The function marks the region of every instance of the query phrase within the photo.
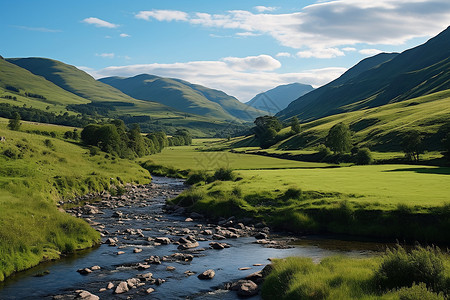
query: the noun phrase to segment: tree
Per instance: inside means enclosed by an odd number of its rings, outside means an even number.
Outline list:
[[[404,152],[407,159],[415,161],[419,161],[419,155],[423,152],[422,149],[422,138],[419,131],[415,130],[414,130],[407,132],[403,137],[402,144],[401,144]]]
[[[282,125],[277,117],[271,116],[263,116],[257,118],[254,122],[255,126],[253,129],[256,138],[259,140],[261,148],[268,148],[276,142],[276,137],[277,133],[282,129]]]
[[[342,122],[335,125],[330,129],[325,141],[325,145],[331,149],[335,153],[345,153],[350,150],[352,145],[351,140],[351,132],[348,126]]]
[[[356,164],[359,165],[368,165],[373,163],[373,159],[372,154],[368,148],[360,148],[362,149],[358,149],[358,150],[355,157],[356,159]]]
[[[21,124],[20,120],[21,120],[20,114],[17,112],[15,112],[12,119],[10,119],[8,125],[9,129],[17,131],[20,129]]]
[[[292,117],[290,122],[291,130],[296,134],[300,132],[301,128],[300,123],[297,117],[295,116],[293,117]]]

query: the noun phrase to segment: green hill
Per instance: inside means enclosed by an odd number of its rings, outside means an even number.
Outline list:
[[[265,114],[265,112],[259,111],[240,102],[235,98],[228,95],[221,91],[210,89],[200,85],[196,85],[179,79],[165,78],[147,74],[142,74],[129,78],[115,77],[111,77],[100,79],[101,82],[108,84],[120,90],[126,94],[137,99],[158,102],[176,109],[189,113],[226,120],[240,121],[238,120],[253,121],[257,116]]]
[[[224,120],[230,116],[223,112],[222,118],[211,116],[203,116],[181,111],[157,102],[140,100],[130,97],[114,87],[96,80],[83,71],[75,67],[58,61],[44,58],[13,58],[5,60],[0,60],[0,97],[5,96],[17,97],[13,99],[0,98],[0,102],[18,106],[24,105],[42,110],[49,110],[59,113],[64,111],[75,115],[74,111],[82,113],[91,113],[98,108],[107,110],[107,112],[99,110],[99,117],[123,118],[126,123],[139,123],[144,131],[151,131],[162,130],[170,134],[175,132],[177,128],[187,128],[195,137],[213,136],[221,132],[229,132],[235,130],[242,130],[242,125],[234,124],[232,128],[229,123]],[[39,98],[25,97],[25,91],[45,96],[46,99]],[[223,110],[219,105],[211,102],[211,111],[217,109],[218,115]],[[9,86],[20,88],[20,93],[13,92],[5,89]],[[84,107],[77,107],[78,104],[88,104]]]
[[[388,151],[397,151],[401,150],[400,144],[405,133],[412,130],[418,130],[424,137],[424,143],[426,150],[442,150],[440,141],[443,137],[443,132],[440,132],[440,128],[445,124],[450,124],[450,90],[446,90],[428,95],[396,103],[389,104],[374,108],[339,114],[319,119],[308,123],[302,124],[302,132],[278,143],[275,147],[282,149],[300,149],[313,147],[324,142],[325,137],[332,126],[340,122],[346,123],[353,132],[353,141],[360,146],[366,146],[373,150]],[[284,132],[289,129],[283,129]]]
[[[66,105],[71,104],[84,104],[89,102],[89,101],[71,93],[39,76],[32,73],[27,70],[0,58],[0,92],[1,102],[19,106],[30,106],[44,110],[49,107],[47,110],[54,111],[66,111]],[[15,99],[8,99],[8,96],[17,98]],[[26,93],[33,96],[27,96]]]
[[[448,28],[424,44],[405,51],[400,54],[381,54],[363,61],[336,80],[294,101],[284,110],[277,115],[284,119],[296,115],[301,119],[305,121],[345,112],[380,106],[385,104],[402,101],[444,90],[450,89],[450,28]]]
[[[10,58],[6,60],[16,65],[44,78],[69,92],[79,96],[92,102],[104,102],[116,108],[120,112],[141,115],[151,114],[166,117],[168,112],[172,116],[181,116],[181,114],[168,107],[155,102],[149,102],[139,101],[106,84],[98,81],[85,72],[62,62],[45,58]]]

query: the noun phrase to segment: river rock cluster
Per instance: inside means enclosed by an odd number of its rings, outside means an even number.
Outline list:
[[[182,185],[169,189],[162,189],[153,183],[145,185],[127,185],[125,194],[113,196],[106,192],[87,195],[77,198],[77,202],[85,205],[65,210],[74,216],[84,219],[101,234],[102,242],[105,246],[117,249],[115,253],[120,256],[140,254],[144,248],[175,246],[178,252],[160,256],[150,255],[141,261],[117,265],[116,269],[131,269],[136,271],[135,276],[121,281],[105,282],[104,286],[96,291],[97,295],[93,295],[94,291],[77,290],[73,293],[65,295],[57,295],[53,299],[97,299],[105,293],[112,295],[126,294],[145,295],[157,291],[158,287],[166,282],[166,278],[158,278],[153,272],[148,272],[152,265],[175,263],[188,264],[205,251],[219,251],[232,246],[221,240],[236,239],[243,237],[255,237],[255,242],[270,247],[287,247],[287,241],[269,240],[270,228],[261,223],[254,224],[252,219],[239,219],[232,217],[225,219],[211,220],[195,212],[189,213],[184,208],[177,206],[169,206],[160,201],[164,212],[160,214],[144,213],[141,209],[154,204],[151,200],[156,198],[163,199],[173,198],[186,188]],[[226,284],[223,288],[235,291],[241,296],[251,296],[258,293],[258,285],[262,282],[263,272],[259,271],[237,282]],[[180,223],[187,226],[162,226],[157,228],[135,227],[128,227],[129,224],[142,224],[138,221],[152,220],[154,224],[163,224],[168,215],[183,219]],[[89,266],[76,270],[82,276],[90,276],[95,272],[105,272],[101,266]],[[201,280],[211,280],[218,270],[208,269],[196,275]],[[176,267],[167,265],[165,271],[175,271]],[[184,273],[186,277],[196,274],[189,270]],[[207,243],[208,247],[200,247],[199,241],[203,244]],[[64,205],[70,202],[60,202]]]

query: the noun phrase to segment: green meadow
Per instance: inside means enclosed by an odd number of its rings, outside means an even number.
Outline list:
[[[146,183],[150,181],[150,174],[134,162],[103,154],[92,156],[87,148],[82,147],[75,142],[33,134],[7,130],[5,122],[0,122],[0,135],[6,138],[6,142],[0,142],[0,203],[0,280],[14,272],[29,268],[44,260],[57,258],[62,254],[93,246],[99,242],[100,235],[83,220],[75,218],[57,209],[57,201],[63,199],[71,199],[78,195],[83,195],[91,192],[107,190],[113,185],[119,185],[131,182]],[[28,123],[24,127],[44,131],[52,129],[59,133],[69,129],[57,126],[32,124]]]

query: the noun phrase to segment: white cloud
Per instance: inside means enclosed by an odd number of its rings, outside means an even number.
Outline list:
[[[120,26],[116,24],[115,24],[102,20],[98,18],[92,17],[90,17],[83,20],[81,21],[88,24],[94,25],[97,27],[112,28],[116,28]]]
[[[261,55],[257,56],[250,56],[242,58],[234,57],[227,57],[222,59],[222,61],[226,62],[228,66],[229,66],[233,69],[238,70],[259,70],[263,71],[270,70],[274,70],[281,67],[281,63],[279,61],[268,55]]]
[[[130,37],[130,35],[125,33],[121,33],[120,36],[121,37],[123,38]]]
[[[371,56],[384,52],[382,50],[376,49],[363,49],[359,51],[357,51],[361,54]]]
[[[317,3],[304,7],[301,11],[285,14],[254,13],[247,11],[235,10],[222,14],[211,14],[200,12],[193,14],[177,11],[167,11],[163,14],[154,11],[148,12],[156,19],[167,21],[174,20],[185,21],[191,24],[209,27],[231,29],[249,32],[266,34],[271,36],[285,46],[301,50],[334,48],[345,45],[368,44],[400,45],[413,38],[431,36],[435,35],[447,27],[450,16],[450,1],[446,0],[382,0],[372,1],[350,0],[337,0]],[[151,18],[144,11],[135,16],[145,19]]]
[[[286,73],[282,74],[268,71],[254,70],[240,70],[233,67],[226,61],[222,60],[220,61],[198,61],[167,64],[161,64],[157,63],[121,66],[113,66],[98,70],[89,69],[83,66],[83,70],[87,72],[96,78],[111,76],[124,76],[129,77],[144,73],[167,77],[181,78],[190,82],[221,90],[236,97],[244,102],[249,100],[258,93],[274,86],[295,82],[299,82],[312,85],[316,87],[323,85],[340,76],[346,69],[337,67],[333,68],[329,68],[308,70],[296,73]]]
[[[113,53],[102,53],[100,54],[95,54],[96,56],[104,58],[109,58],[111,59],[115,57],[115,54]]]
[[[314,49],[302,51],[299,51],[297,54],[298,57],[305,58],[314,58],[327,59],[336,57],[341,56],[345,56],[345,53],[340,50],[336,48],[326,48],[324,49]]]
[[[153,18],[159,21],[187,21],[188,19],[188,14],[184,12],[180,11],[172,10],[154,10],[150,11],[140,11],[135,17],[139,19],[143,19],[148,21]]]
[[[352,47],[344,47],[346,48],[342,48],[341,50],[347,52],[352,52],[357,51],[357,49]]]
[[[272,11],[276,10],[276,7],[259,6],[258,6],[255,6],[254,9],[259,12]]]
[[[263,34],[260,34],[252,32],[239,32],[235,34],[238,36],[243,37],[259,36]]]
[[[292,57],[292,54],[291,54],[287,52],[280,52],[276,54],[276,57]]]

